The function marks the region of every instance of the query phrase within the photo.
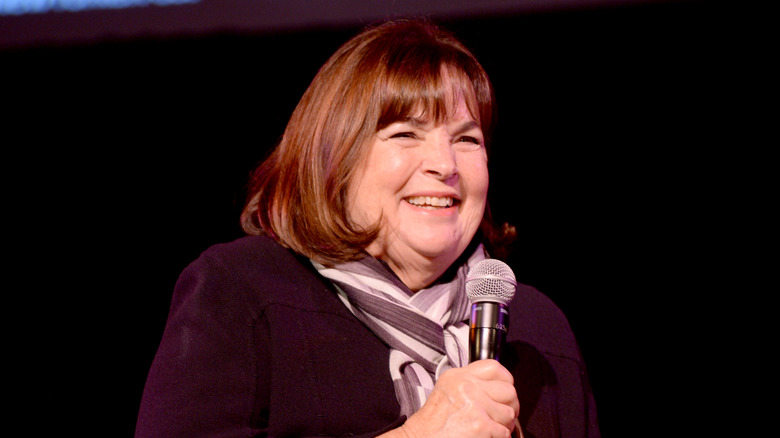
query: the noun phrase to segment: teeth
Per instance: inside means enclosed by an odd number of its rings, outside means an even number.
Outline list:
[[[407,198],[407,202],[416,206],[432,208],[434,207],[438,208],[451,207],[454,202],[453,198],[449,197],[439,197],[419,196]]]

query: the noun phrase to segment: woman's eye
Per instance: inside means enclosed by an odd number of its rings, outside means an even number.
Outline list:
[[[395,134],[394,134],[389,138],[409,138],[413,139],[418,137],[412,132],[400,132]]]
[[[478,137],[468,136],[462,136],[455,139],[454,147],[458,150],[465,151],[475,151],[481,149],[483,146],[482,141]]]
[[[467,136],[463,136],[458,139],[458,142],[462,142],[473,143],[480,145],[481,145],[481,142],[477,139],[475,137]]]
[[[471,136],[463,136],[456,139],[456,145],[460,146],[463,148],[478,148],[482,147],[482,142],[479,138]]]

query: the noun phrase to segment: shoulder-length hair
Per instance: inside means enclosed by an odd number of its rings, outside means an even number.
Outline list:
[[[495,109],[493,88],[485,71],[468,49],[449,33],[425,20],[400,20],[369,28],[351,39],[338,49],[318,72],[295,109],[277,147],[254,171],[249,182],[246,202],[241,217],[242,228],[249,234],[266,234],[296,252],[326,265],[361,258],[365,253],[363,249],[377,237],[378,228],[364,229],[352,223],[347,208],[347,186],[363,162],[374,135],[388,125],[421,110],[438,122],[446,118],[453,93],[464,95],[468,109],[481,126],[487,145],[493,130]],[[489,242],[496,242],[513,233],[513,227],[493,227],[488,207],[480,231]],[[496,245],[492,245],[495,257],[500,254]]]

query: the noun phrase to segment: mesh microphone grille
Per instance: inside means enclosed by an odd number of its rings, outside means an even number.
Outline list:
[[[476,302],[491,301],[506,304],[513,299],[516,289],[516,283],[514,274],[509,266],[505,263],[499,260],[493,259],[486,259],[477,263],[469,272],[466,281],[466,293],[471,302]]]

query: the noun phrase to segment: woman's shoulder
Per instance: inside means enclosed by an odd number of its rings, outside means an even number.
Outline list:
[[[320,291],[327,288],[307,259],[299,256],[266,236],[245,236],[229,242],[215,244],[201,253],[199,257],[188,266],[182,274],[179,282],[195,279],[199,279],[219,286],[223,290],[242,291],[257,307],[275,303],[299,305],[305,305],[308,291]]]
[[[272,259],[294,257],[293,253],[279,244],[268,236],[243,236],[231,241],[214,244],[201,253],[201,257],[208,257],[223,260],[230,260],[263,259],[268,258]]]
[[[297,255],[289,249],[284,247],[272,239],[266,236],[244,236],[232,241],[214,244],[202,252],[194,264],[198,265],[217,266],[229,272],[234,276],[243,274],[270,275],[276,276],[301,270],[308,270],[308,260]]]

